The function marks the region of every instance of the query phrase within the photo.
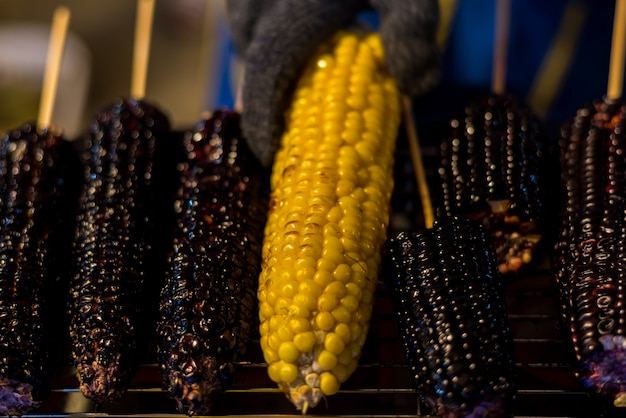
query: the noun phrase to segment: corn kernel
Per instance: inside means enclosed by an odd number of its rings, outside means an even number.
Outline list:
[[[333,316],[330,312],[319,312],[315,318],[315,323],[318,328],[323,331],[327,331],[333,328],[335,324],[335,320]]]
[[[308,319],[306,318],[291,318],[293,319],[289,319],[288,324],[290,328],[294,334],[299,334],[308,331],[310,328],[310,323]]]
[[[293,342],[299,351],[303,353],[306,353],[312,350],[316,343],[316,339],[314,333],[310,331],[306,331],[308,332],[303,332],[295,335]]]
[[[320,312],[330,312],[336,308],[339,304],[339,298],[336,294],[330,293],[323,293],[317,300],[317,307]]]
[[[285,362],[292,363],[296,361],[300,354],[300,352],[294,342],[288,341],[290,342],[283,342],[280,346],[278,352],[280,359]]]
[[[349,325],[348,325],[344,323],[340,323],[335,327],[334,331],[342,340],[345,344],[351,341],[351,333]]]
[[[303,72],[285,119],[285,131],[275,157],[270,182],[273,202],[268,217],[262,249],[263,264],[258,291],[261,344],[269,375],[300,409],[315,406],[324,395],[334,394],[355,369],[366,337],[380,261],[380,255],[389,220],[389,202],[393,185],[393,165],[394,143],[401,117],[399,94],[394,80],[384,70],[383,50],[379,37],[340,33],[333,38],[334,46],[324,47],[311,66]],[[320,374],[310,372],[321,368],[326,371]]]
[[[333,332],[331,332],[325,335],[324,344],[325,349],[332,353],[336,356],[340,354],[345,348],[345,344],[344,343],[340,336]]]
[[[334,375],[331,373],[326,372],[321,374],[320,379],[320,388],[322,392],[326,395],[332,395],[338,392],[339,388],[339,383]]]
[[[292,382],[296,380],[298,376],[298,369],[296,365],[289,363],[283,362],[280,368],[280,373],[279,371],[280,379],[283,382],[288,383]]]
[[[332,370],[336,366],[337,362],[337,357],[332,353],[327,350],[322,350],[319,355],[317,361],[319,366],[324,370]]]
[[[352,270],[350,266],[344,263],[339,265],[334,269],[333,273],[333,277],[338,281],[342,283],[345,283],[349,281],[351,277]]]

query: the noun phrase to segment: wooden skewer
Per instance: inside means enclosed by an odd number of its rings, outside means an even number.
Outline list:
[[[138,100],[144,99],[145,95],[147,72],[149,57],[154,8],[155,0],[138,0],[137,9],[133,55],[131,87],[131,96]]]
[[[496,19],[494,39],[494,54],[492,80],[492,92],[496,94],[504,94],[506,90],[507,51],[510,26],[511,0],[496,0]]]
[[[39,110],[37,121],[37,127],[40,131],[46,129],[50,126],[58,84],[58,81],[68,27],[70,18],[70,10],[64,6],[60,6],[54,10],[53,16],[45,69],[44,74]]]
[[[607,92],[608,99],[616,99],[621,98],[623,86],[623,80],[626,40],[626,0],[616,0],[613,29],[610,60],[609,77]]]
[[[425,172],[419,140],[412,112],[411,100],[407,97],[403,97],[403,105],[404,119],[411,157],[412,162],[416,178],[419,193],[422,204],[423,215],[426,228],[432,228],[434,221],[434,213],[428,185]]]

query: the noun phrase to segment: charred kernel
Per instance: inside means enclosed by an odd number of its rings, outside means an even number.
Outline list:
[[[269,178],[249,149],[241,133],[238,114],[230,111],[216,111],[185,135],[185,146],[189,153],[182,167],[174,240],[174,253],[170,260],[170,269],[161,292],[158,344],[158,357],[164,383],[176,401],[179,411],[188,415],[208,415],[215,397],[232,385],[237,364],[245,353],[252,336],[256,334],[257,316],[261,318],[260,341],[270,378],[278,383],[292,377],[284,368],[282,358],[291,360],[298,351],[293,346],[293,336],[307,326],[288,319],[286,315],[292,308],[299,289],[292,281],[296,275],[295,271],[275,263],[272,269],[275,285],[267,293],[259,289],[258,282],[261,271],[261,256],[271,250],[261,244],[269,203]],[[294,222],[272,245],[289,253],[282,261],[295,256],[299,237],[298,210],[295,206],[291,212],[282,216],[286,223]],[[195,341],[190,346],[184,341]]]
[[[158,108],[145,102],[132,99],[123,99],[99,113],[81,146],[84,170],[78,204],[77,224],[74,247],[75,269],[70,291],[71,298],[69,308],[72,357],[82,393],[96,403],[118,400],[127,390],[136,368],[136,356],[148,334],[143,334],[142,316],[155,308],[146,303],[158,297],[158,290],[154,285],[164,273],[166,256],[171,249],[172,215],[166,207],[173,207],[177,185],[167,179],[177,179],[176,166],[182,161],[180,143],[171,137],[169,120]],[[144,280],[147,276],[158,280]],[[155,231],[164,231],[161,236]]]
[[[3,396],[0,402],[0,408],[6,416],[27,414],[38,408],[48,394],[53,372],[51,367],[55,353],[54,339],[57,333],[64,334],[65,321],[59,321],[63,316],[67,301],[67,285],[72,264],[70,255],[73,237],[76,198],[78,193],[76,180],[81,177],[79,162],[73,146],[52,128],[39,129],[35,124],[29,123],[0,135],[0,284],[0,347],[0,373]]]

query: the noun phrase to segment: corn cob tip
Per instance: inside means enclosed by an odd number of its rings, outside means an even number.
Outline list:
[[[120,371],[116,363],[108,366],[101,365],[94,361],[91,365],[87,364],[81,364],[77,365],[77,374],[80,383],[79,387],[84,396],[88,398],[97,404],[101,404],[105,402],[112,402],[120,399],[125,392],[124,388],[124,381],[126,374]]]
[[[30,412],[39,407],[40,402],[34,400],[33,391],[33,385],[7,378],[2,378],[0,381],[0,415],[5,416],[20,416]]]
[[[592,388],[599,393],[606,393],[613,397],[615,406],[620,407],[626,407],[626,374],[626,337],[619,335],[606,334],[598,339],[602,346],[584,369],[585,376],[581,379],[586,388]]]
[[[186,362],[180,362],[184,365],[182,370],[170,371],[168,375],[170,390],[176,401],[179,412],[184,413],[190,416],[207,415],[211,409],[216,395],[224,389],[218,374],[220,367],[219,361],[214,356],[205,356],[201,358],[188,358]]]

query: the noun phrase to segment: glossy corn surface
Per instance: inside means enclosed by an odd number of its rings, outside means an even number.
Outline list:
[[[617,406],[626,406],[626,272],[626,137],[624,136],[626,109],[622,102],[605,99],[580,109],[572,120],[562,129],[561,154],[561,180],[562,194],[560,234],[556,247],[554,263],[563,316],[579,364],[578,373],[583,384],[591,391],[614,399]]]
[[[458,116],[451,120],[449,134],[442,140],[440,173],[442,178],[443,202],[440,212],[448,216],[462,215],[481,221],[492,240],[500,271],[506,274],[519,273],[523,267],[532,265],[533,259],[539,255],[537,250],[541,243],[546,220],[545,205],[547,184],[546,175],[546,151],[538,120],[525,103],[510,95],[491,95],[485,98],[471,102]]]
[[[286,120],[287,127],[274,163],[271,179],[270,209],[263,245],[263,267],[259,282],[260,341],[270,378],[275,381],[297,408],[306,411],[326,396],[333,395],[356,368],[367,333],[389,215],[389,203],[393,185],[392,171],[393,155],[400,117],[400,101],[396,83],[383,69],[383,50],[377,34],[345,33],[340,34],[321,49],[301,76]]]
[[[56,334],[66,330],[62,314],[65,308],[68,275],[71,260],[67,255],[70,249],[73,214],[76,195],[73,180],[77,174],[77,159],[70,143],[50,130],[38,132],[35,124],[28,124],[0,136],[0,415],[20,415],[34,410],[47,394],[52,377],[52,365],[56,355],[54,337],[61,346],[65,341]]]
[[[464,218],[435,220],[433,228],[419,233],[400,232],[389,238],[384,262],[385,282],[391,292],[398,317],[402,345],[419,395],[436,415],[444,417],[510,417],[515,390],[515,383],[512,338],[507,315],[504,292],[491,244],[481,226]]]
[[[258,319],[256,294],[261,266],[261,249],[269,196],[269,170],[264,170],[252,154],[241,134],[239,114],[231,111],[217,111],[186,135],[185,142],[189,157],[182,172],[182,184],[177,204],[174,251],[170,264],[170,272],[161,293],[158,333],[158,357],[165,386],[176,401],[180,412],[189,415],[205,415],[209,413],[217,395],[230,387],[235,376],[237,360],[241,360],[251,339],[258,337]]]
[[[157,153],[169,139],[169,123],[165,115],[153,105],[131,99],[124,99],[117,102],[100,113],[90,127],[89,134],[83,145],[84,171],[81,194],[79,198],[78,219],[75,241],[75,270],[71,285],[69,310],[72,357],[82,393],[96,403],[118,400],[125,394],[136,367],[139,341],[139,332],[149,328],[141,326],[144,303],[151,301],[146,292],[148,282],[158,279],[157,272],[147,274],[152,266],[158,265],[163,257],[156,257],[152,251],[160,234],[167,234],[167,225],[156,225],[156,208],[164,201],[173,207],[173,195],[168,203],[168,192],[158,184]]]

